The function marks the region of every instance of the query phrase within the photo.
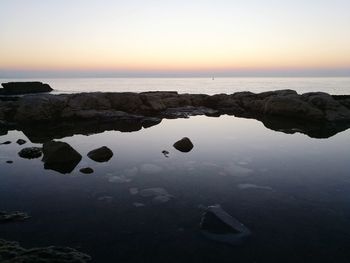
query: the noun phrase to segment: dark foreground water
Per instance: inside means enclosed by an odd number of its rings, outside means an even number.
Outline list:
[[[0,137],[0,142],[10,140],[12,144],[0,146],[0,210],[28,212],[32,217],[25,222],[0,224],[0,238],[19,242],[25,247],[60,245],[73,247],[92,256],[94,262],[286,262],[350,262],[350,130],[345,131],[327,139],[314,139],[302,134],[286,134],[267,129],[258,121],[224,116],[219,118],[195,117],[188,119],[164,120],[159,125],[136,132],[124,133],[113,131],[87,136],[77,135],[60,140],[68,143],[83,155],[83,159],[71,174],[62,174],[44,169],[40,159],[30,160],[21,159],[17,154],[20,149],[34,145],[30,143],[20,146],[14,142],[18,139],[27,139],[21,131],[13,131]],[[246,225],[254,235],[242,246],[234,247],[212,241],[202,235],[198,228],[202,212],[201,207],[220,203],[223,209]],[[154,187],[162,187],[172,196],[168,202],[158,203],[136,193],[136,188],[140,190]],[[89,151],[104,145],[112,149],[114,157],[107,163],[96,163],[85,156]],[[181,153],[172,147],[173,143],[185,136],[189,137],[195,145],[191,153]],[[90,175],[80,174],[79,168],[91,166],[96,171]],[[169,159],[162,154],[163,149],[169,151]],[[13,160],[14,164],[7,164],[6,160]]]

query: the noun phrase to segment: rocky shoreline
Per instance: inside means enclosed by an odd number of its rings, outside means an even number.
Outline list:
[[[87,93],[54,95],[50,94],[36,94],[20,96],[0,96],[0,134],[12,129],[20,129],[34,142],[43,142],[77,133],[86,134],[108,130],[133,131],[159,124],[163,118],[184,118],[195,115],[204,115],[214,117],[222,115],[231,115],[239,117],[256,119],[263,122],[265,126],[274,130],[290,133],[300,132],[316,138],[327,138],[350,127],[350,96],[333,96],[322,92],[299,94],[292,90],[280,90],[256,94],[251,92],[238,92],[230,95],[226,94],[209,95],[201,94],[180,94],[176,92],[112,93]]]

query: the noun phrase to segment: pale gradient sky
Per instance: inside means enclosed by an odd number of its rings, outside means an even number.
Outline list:
[[[344,0],[230,0],[143,0],[131,0],[125,1],[107,0],[0,0],[0,77],[42,75],[46,76],[85,75],[93,76],[144,75],[160,76],[167,75],[191,76],[209,74],[230,76],[243,75],[261,76],[268,75],[313,75],[325,76],[350,75],[350,0]]]

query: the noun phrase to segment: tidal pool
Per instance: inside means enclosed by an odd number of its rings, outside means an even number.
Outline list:
[[[19,157],[17,152],[26,147],[42,147],[37,143],[31,143],[29,138],[20,131],[11,131],[0,137],[0,142],[12,141],[0,146],[0,210],[25,212],[32,216],[28,220],[0,225],[0,239],[20,242],[23,247],[33,247],[54,245],[72,247],[91,256],[93,262],[296,262],[350,262],[350,131],[346,130],[326,139],[316,139],[300,133],[290,134],[269,130],[259,121],[225,116],[214,118],[200,116],[187,119],[163,120],[159,125],[133,132],[106,131],[102,133],[89,135],[76,135],[56,140],[68,143],[84,157],[70,174],[63,174],[50,170],[45,170],[41,158],[29,160]],[[219,204],[225,211],[244,224],[252,233],[250,239],[240,246],[231,246],[212,241],[201,234],[199,227],[203,207]],[[89,151],[106,145],[115,153],[107,163],[97,163],[87,157]],[[195,147],[188,153],[177,151],[172,145],[183,137],[189,137]],[[94,173],[85,175],[78,170],[87,167],[93,167]],[[28,142],[21,146],[15,142],[22,138]]]

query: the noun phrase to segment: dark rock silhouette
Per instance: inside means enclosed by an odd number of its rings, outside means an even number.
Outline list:
[[[7,83],[2,83],[3,89],[0,89],[0,95],[19,95],[31,93],[38,93],[49,92],[53,90],[48,84],[45,84],[41,82],[9,82]]]
[[[0,143],[0,145],[7,145],[13,143],[10,141],[6,141],[2,143]]]
[[[0,133],[5,133],[10,129],[19,129],[31,133],[31,137],[36,137],[36,133],[43,133],[38,135],[38,141],[50,140],[77,133],[92,133],[107,130],[134,131],[152,126],[160,123],[162,118],[185,118],[195,115],[219,116],[225,114],[246,118],[253,118],[267,123],[269,119],[273,120],[277,118],[284,119],[284,123],[298,123],[298,130],[310,136],[322,137],[350,128],[350,96],[333,96],[320,92],[306,93],[301,95],[292,90],[280,90],[256,94],[249,92],[239,92],[232,94],[207,95],[203,94],[179,94],[175,92],[113,93],[88,93],[55,95],[47,94],[26,95],[12,100],[0,100]],[[313,126],[312,133],[309,133],[309,125]],[[277,126],[273,124],[273,129],[282,130]],[[48,127],[43,130],[39,127]]]
[[[28,249],[24,248],[17,242],[7,241],[0,238],[0,262],[5,263],[35,263],[40,262],[44,263],[48,262],[73,263],[85,263],[91,260],[91,257],[74,249],[67,247],[57,247],[53,246],[45,247],[40,247]]]
[[[113,153],[108,147],[104,146],[97,149],[90,151],[87,155],[89,158],[97,162],[106,162],[110,160],[112,158],[113,154]]]
[[[88,167],[84,168],[81,168],[80,171],[81,173],[86,174],[92,174],[94,171],[92,168]]]
[[[42,148],[36,147],[29,147],[21,150],[18,154],[21,157],[27,159],[33,159],[41,157],[42,153]]]
[[[0,211],[0,222],[1,224],[5,223],[16,222],[23,221],[28,219],[31,217],[26,213],[17,211],[13,212],[10,212]]]
[[[26,143],[26,141],[22,139],[19,139],[15,142],[19,145],[22,145]]]
[[[71,173],[81,160],[82,156],[68,144],[64,142],[51,141],[43,144],[43,153],[44,155],[42,160],[44,163],[44,168],[53,170],[64,174]]]
[[[183,138],[175,143],[174,143],[173,147],[178,150],[182,152],[190,152],[193,148],[194,147],[190,139],[186,137]]]

